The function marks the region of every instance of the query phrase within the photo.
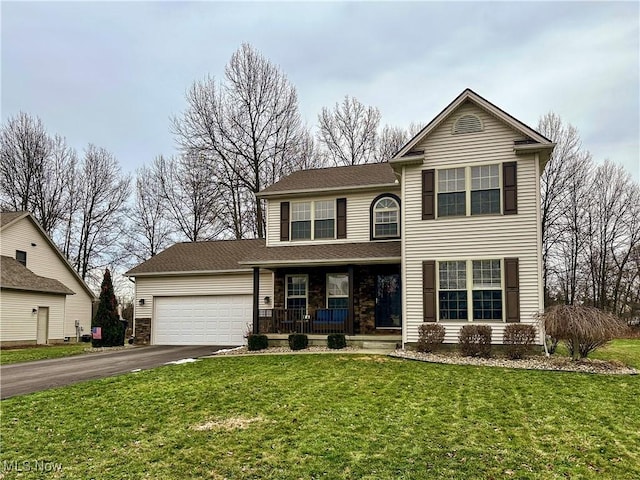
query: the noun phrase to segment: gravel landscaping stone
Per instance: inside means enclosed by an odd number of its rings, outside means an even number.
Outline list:
[[[562,371],[616,375],[637,375],[638,371],[621,363],[592,359],[586,359],[575,361],[567,357],[549,356],[534,356],[518,360],[513,360],[506,358],[488,358],[466,357],[454,352],[445,354],[433,353],[425,353],[403,350],[397,350],[389,355],[398,358],[427,362],[448,364],[486,366],[509,368]]]

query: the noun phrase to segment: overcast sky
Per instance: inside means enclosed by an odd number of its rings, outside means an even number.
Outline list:
[[[427,123],[467,86],[533,128],[542,115],[552,110],[579,129],[585,146],[599,161],[608,158],[623,165],[639,180],[640,94],[640,15],[638,2],[504,3],[395,3],[333,2],[329,3],[107,2],[1,2],[2,53],[2,123],[21,110],[41,118],[49,132],[59,134],[80,151],[90,142],[112,151],[126,171],[131,171],[161,154],[175,154],[174,140],[169,130],[170,117],[185,109],[184,93],[191,83],[210,74],[220,79],[231,54],[247,41],[283,70],[298,91],[301,112],[308,125],[314,128],[321,106],[331,106],[347,94],[381,110],[383,123],[405,127],[414,121]]]

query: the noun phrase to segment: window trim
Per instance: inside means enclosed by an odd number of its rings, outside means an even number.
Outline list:
[[[452,323],[456,322],[465,323],[479,323],[481,324],[490,322],[499,323],[506,323],[506,295],[505,262],[505,258],[485,257],[476,257],[467,259],[453,258],[444,258],[436,260],[435,271],[435,278],[436,322]],[[467,319],[441,319],[440,314],[440,264],[444,262],[453,262],[456,261],[465,261],[466,277],[467,307]],[[473,319],[473,291],[483,291],[485,290],[494,290],[502,292],[501,299],[502,317],[499,319]],[[473,261],[491,261],[499,261],[500,271],[500,288],[473,288]]]
[[[304,201],[290,202],[289,223],[289,242],[304,242],[316,240],[335,240],[337,237],[337,198],[332,199],[318,200],[308,200]],[[322,202],[333,202],[333,237],[327,237],[315,238],[315,226],[316,216],[315,214],[316,204]],[[308,238],[293,238],[293,211],[294,205],[298,205],[301,204],[310,204],[310,220],[304,220],[311,222],[310,237]],[[330,219],[321,219],[325,221]]]
[[[348,309],[349,295],[349,276],[347,272],[331,272],[326,274],[325,279],[325,308],[329,309],[329,298],[347,298],[347,307]],[[334,295],[330,297],[329,290],[328,286],[329,286],[329,276],[342,276],[346,277],[347,281],[347,295]]]
[[[376,241],[397,239],[401,238],[401,202],[399,197],[392,193],[383,193],[374,198],[370,205],[370,241]],[[375,207],[378,202],[385,198],[390,198],[397,204],[397,234],[395,235],[375,236],[375,230],[376,223],[375,220]]]
[[[501,216],[505,214],[504,209],[505,208],[503,196],[504,196],[504,189],[503,168],[504,162],[484,162],[477,164],[469,164],[452,166],[447,168],[442,168],[436,169],[436,173],[434,183],[434,188],[435,206],[434,211],[436,219],[455,219],[471,217]],[[481,190],[472,190],[472,182],[471,169],[477,167],[485,167],[488,166],[496,166],[498,173],[498,188],[499,192],[498,199],[500,203],[500,211],[495,213],[472,214],[471,196],[471,192]],[[465,174],[465,215],[447,215],[443,216],[439,215],[439,197],[440,193],[439,188],[439,180],[441,171],[464,168]],[[442,192],[443,193],[451,193],[449,192]]]
[[[284,286],[285,294],[285,310],[289,310],[288,306],[288,302],[289,298],[305,298],[305,313],[309,312],[308,311],[309,289],[309,274],[286,274],[285,277],[285,282]],[[288,280],[293,277],[301,277],[305,278],[305,293],[304,297],[297,295],[290,296],[288,289]]]

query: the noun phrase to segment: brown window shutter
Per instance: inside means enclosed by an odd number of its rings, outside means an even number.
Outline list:
[[[423,322],[436,322],[436,262],[432,260],[427,261],[423,261]]]
[[[289,206],[290,206],[289,202],[280,202],[280,241],[289,241]]]
[[[337,218],[336,237],[339,239],[343,239],[347,238],[347,220],[346,216],[347,200],[346,198],[337,198]]]
[[[435,170],[431,169],[422,171],[422,219],[424,220],[435,219]]]
[[[519,262],[518,258],[504,258],[505,282],[505,296],[506,318],[506,322],[520,322],[519,286]]]
[[[504,215],[517,214],[517,162],[509,162],[503,164],[503,195]]]

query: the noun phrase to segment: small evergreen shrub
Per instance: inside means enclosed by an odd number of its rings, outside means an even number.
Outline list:
[[[503,337],[503,341],[505,348],[505,352],[510,359],[521,359],[530,354],[536,337],[536,329],[533,325],[513,323],[506,326]]]
[[[491,353],[491,338],[492,330],[490,326],[484,325],[465,325],[460,329],[459,338],[459,347],[462,354],[466,356],[471,356],[490,357]]]
[[[332,334],[328,335],[327,340],[327,345],[329,349],[342,349],[347,346],[345,334]]]
[[[440,324],[434,323],[426,323],[419,326],[419,336],[416,348],[417,351],[426,353],[435,351],[444,341],[445,335],[445,327]]]
[[[288,339],[289,347],[293,350],[300,350],[304,349],[308,347],[308,338],[306,334],[301,334],[295,333],[289,335]]]
[[[268,336],[261,334],[250,334],[247,336],[248,344],[248,351],[256,351],[263,350],[268,348]]]

